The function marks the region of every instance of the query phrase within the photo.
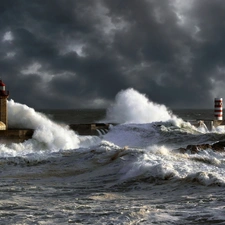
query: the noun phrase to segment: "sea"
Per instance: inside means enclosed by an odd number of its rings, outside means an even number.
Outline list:
[[[206,126],[194,127],[191,122],[195,120],[213,119],[213,109],[171,109],[164,105],[153,102],[144,94],[131,88],[122,91],[117,94],[113,103],[106,109],[99,109],[37,110],[11,99],[8,103],[9,126],[21,128],[31,128],[35,130],[32,138],[22,143],[0,142],[0,224],[12,224],[16,225],[33,224],[43,225],[56,224],[134,225],[165,224],[225,224],[225,152],[214,152],[211,148],[194,153],[189,152],[181,153],[176,149],[184,148],[188,145],[211,144],[221,141],[225,141],[225,130],[223,126],[208,130]],[[111,123],[109,130],[96,136],[81,136],[69,129],[68,124],[81,123],[96,123],[94,122]]]

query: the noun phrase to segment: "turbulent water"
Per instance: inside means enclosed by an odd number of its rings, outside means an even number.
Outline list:
[[[10,127],[25,127],[35,129],[33,138],[23,143],[0,143],[0,166],[1,170],[0,197],[0,224],[128,224],[225,224],[225,154],[216,152],[209,149],[202,151],[197,154],[182,154],[173,150],[181,147],[185,147],[189,144],[214,143],[225,138],[225,127],[208,131],[206,127],[194,128],[187,120],[212,117],[209,110],[181,110],[174,113],[165,106],[154,103],[145,96],[132,89],[120,91],[116,97],[114,104],[109,107],[106,112],[99,110],[78,110],[37,112],[28,106],[17,103],[12,100],[8,101],[9,123]],[[111,126],[109,132],[100,136],[79,136],[68,128],[67,124],[75,122],[93,122],[97,121],[119,123],[115,126]]]

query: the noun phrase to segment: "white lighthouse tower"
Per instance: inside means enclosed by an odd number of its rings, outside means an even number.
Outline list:
[[[7,104],[7,99],[9,95],[9,91],[6,91],[5,85],[2,81],[1,79],[0,82],[0,130],[4,130],[8,129],[8,121]]]

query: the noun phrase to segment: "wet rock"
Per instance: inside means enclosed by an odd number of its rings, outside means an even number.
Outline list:
[[[221,141],[217,142],[212,145],[212,149],[216,151],[224,151],[225,143],[225,141]]]
[[[186,148],[182,148],[184,147],[174,150],[180,153],[184,153],[195,154],[199,153],[201,151],[208,149],[212,149],[213,151],[217,151],[221,152],[224,151],[225,153],[225,141],[221,141],[217,142],[211,145],[209,144],[192,145],[187,145],[187,147]]]
[[[186,153],[187,151],[187,149],[185,148],[180,148],[173,151],[175,151],[181,153]]]
[[[199,146],[197,145],[188,145],[186,148],[186,150],[191,152],[191,154],[194,154],[199,152]]]
[[[202,144],[201,143],[200,148],[204,150],[208,149],[212,149],[212,146],[209,144]]]

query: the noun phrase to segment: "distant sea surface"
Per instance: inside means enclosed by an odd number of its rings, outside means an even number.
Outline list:
[[[78,109],[60,110],[55,109],[51,110],[38,110],[46,115],[53,120],[57,122],[62,122],[66,124],[92,123],[96,122],[105,118],[106,114],[106,109]]]
[[[207,149],[194,154],[177,152],[176,149],[191,144],[213,143],[225,140],[225,132],[223,127],[209,131],[204,127],[197,128],[185,121],[199,119],[212,119],[214,110],[175,110],[171,112],[165,107],[161,105],[156,105],[146,101],[145,97],[136,93],[122,93],[123,104],[120,104],[120,99],[109,109],[44,110],[34,110],[21,104],[10,101],[8,104],[10,125],[26,126],[35,129],[33,138],[23,143],[0,143],[0,171],[1,175],[0,192],[0,224],[95,224],[103,225],[164,224],[225,224],[225,152],[217,152]],[[64,124],[81,123],[89,123],[101,121],[109,122],[113,120],[119,123],[115,126],[111,126],[109,131],[105,135],[97,136],[80,136],[67,128]],[[129,96],[135,97],[135,108]]]
[[[107,109],[73,109],[67,110],[54,109],[50,110],[37,110],[41,112],[42,112],[48,116],[50,118],[58,122],[62,122],[67,124],[92,123],[97,122],[103,120],[106,116]],[[187,121],[196,120],[213,120],[214,118],[214,113],[213,109],[171,109],[171,112],[181,118]],[[151,114],[151,112],[148,113]]]

